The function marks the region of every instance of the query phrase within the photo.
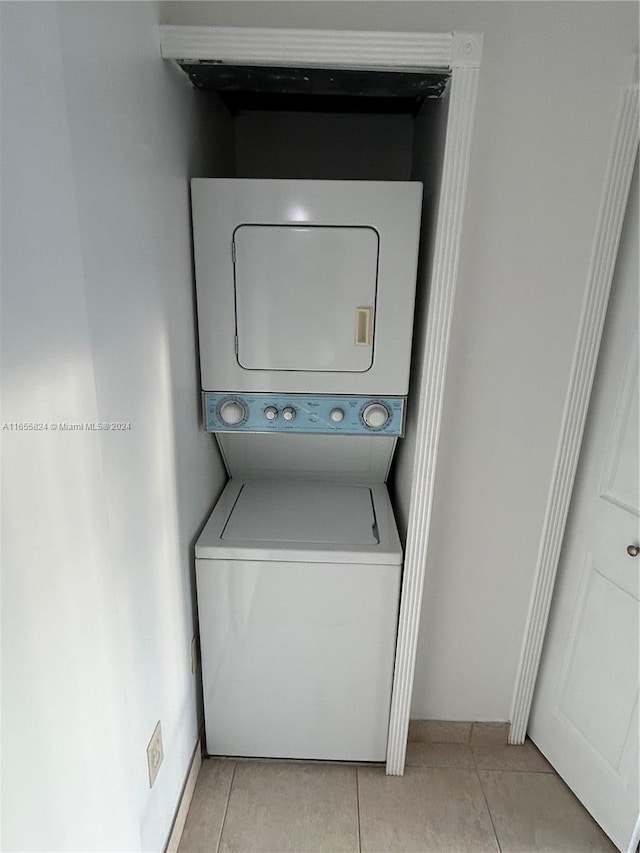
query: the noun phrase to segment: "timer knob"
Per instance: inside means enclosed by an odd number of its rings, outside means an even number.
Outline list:
[[[223,423],[230,426],[241,424],[246,419],[247,413],[245,405],[240,400],[228,400],[223,402],[220,408],[219,413],[220,418]]]
[[[296,416],[296,409],[290,406],[286,406],[282,411],[282,416],[285,421],[293,421]]]
[[[386,425],[390,418],[390,413],[387,407],[381,403],[372,403],[364,407],[362,414],[362,418],[366,426],[371,429],[380,429]]]
[[[273,406],[267,406],[264,410],[264,416],[267,420],[272,421],[276,419],[278,415],[278,409]]]

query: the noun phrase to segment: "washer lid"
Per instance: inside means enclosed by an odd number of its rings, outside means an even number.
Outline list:
[[[371,489],[367,487],[326,483],[289,482],[272,480],[244,483],[222,532],[221,539],[232,542],[294,543],[320,545],[376,545],[380,542]]]

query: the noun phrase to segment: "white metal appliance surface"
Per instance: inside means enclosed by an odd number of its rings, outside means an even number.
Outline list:
[[[202,383],[204,392],[263,392],[397,396],[407,395],[422,193],[422,184],[415,182],[323,181],[232,179],[195,179],[191,181]]]
[[[340,760],[385,761],[400,586],[402,552],[386,488],[383,484],[367,486],[295,481],[246,481],[235,478],[228,483],[195,547],[207,745],[210,754]]]
[[[397,438],[377,435],[368,436],[279,434],[232,434],[224,433],[216,436],[228,473],[233,477],[255,480],[292,480],[327,481],[358,484],[382,483],[386,482]]]

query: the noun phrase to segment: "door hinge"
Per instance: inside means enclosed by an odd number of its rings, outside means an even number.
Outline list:
[[[238,339],[237,334],[234,338],[234,350],[237,357],[239,350],[238,342]]]
[[[234,265],[236,262],[236,252],[235,241],[232,240],[231,252],[232,256],[232,261]]]

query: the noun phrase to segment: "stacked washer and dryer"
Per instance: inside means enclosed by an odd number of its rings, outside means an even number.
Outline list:
[[[397,440],[403,433],[409,373],[422,189],[417,182],[196,179],[191,182],[201,371],[206,429],[216,435],[230,478],[195,547],[207,752],[216,755],[360,761],[385,761],[402,571],[402,551],[385,483]]]

